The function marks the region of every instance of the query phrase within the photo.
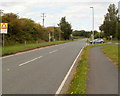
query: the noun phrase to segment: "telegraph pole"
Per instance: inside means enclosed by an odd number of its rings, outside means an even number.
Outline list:
[[[45,18],[44,20],[45,16],[46,18],[45,13],[44,14],[43,12],[41,17],[43,18],[43,28],[44,26],[44,22]]]
[[[2,23],[2,16],[3,10],[0,9],[0,23]]]
[[[3,10],[0,9],[0,23],[2,23],[2,18]],[[2,42],[3,41],[2,45],[4,48],[4,34],[2,34],[2,40],[3,38]],[[0,28],[0,32],[1,34],[1,30]]]
[[[0,95],[2,95],[2,59],[0,59]],[[2,12],[3,10],[0,9],[0,24],[2,23]],[[2,57],[2,48],[0,48],[0,55]],[[0,39],[2,39],[2,34],[0,34]],[[1,33],[1,29],[0,29],[0,33]],[[0,47],[1,47],[1,44],[0,44]],[[0,25],[1,26],[1,25]],[[1,42],[0,42],[1,43]]]

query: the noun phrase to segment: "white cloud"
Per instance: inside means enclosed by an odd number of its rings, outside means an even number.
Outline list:
[[[68,0],[63,0],[59,1],[53,0],[50,1],[46,0],[21,0],[16,2],[16,0],[6,0],[6,2],[2,1],[0,4],[1,8],[3,9],[5,13],[13,12],[14,13],[19,13],[20,17],[24,17],[33,19],[34,20],[38,23],[39,21],[42,25],[42,20],[41,13],[45,12],[46,13],[45,22],[45,26],[50,26],[57,25],[59,22],[61,18],[61,17],[66,16],[67,20],[72,24],[74,30],[75,29],[80,29],[91,30],[92,22],[92,12],[90,8],[90,6],[93,6],[95,10],[95,30],[98,30],[98,26],[103,22],[104,16],[106,14],[107,10],[108,7],[111,2],[115,2],[113,3],[117,4],[117,0],[109,0],[106,2],[104,2],[104,0],[99,1],[97,0],[69,0],[69,3]]]

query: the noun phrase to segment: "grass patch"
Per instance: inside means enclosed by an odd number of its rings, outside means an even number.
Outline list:
[[[118,64],[118,60],[119,58],[120,59],[119,57],[118,59],[118,54],[118,50],[120,50],[120,45],[109,45],[111,46],[106,46],[102,47],[102,51],[114,62],[118,65],[118,69],[120,70],[120,65]],[[119,46],[119,47],[118,48],[118,46]]]
[[[89,56],[88,55],[91,47],[94,47],[106,45],[111,45],[109,44],[103,43],[105,44],[98,44],[90,45],[84,48],[84,49],[81,55],[80,60],[78,63],[78,65],[76,69],[76,73],[75,71],[74,76],[69,86],[69,88],[67,92],[67,94],[83,94],[80,96],[84,96],[82,95],[87,94],[86,89],[87,91],[87,79],[89,67],[89,63],[88,60]]]
[[[26,44],[26,46],[23,44],[14,45],[10,46],[5,46],[2,51],[2,55],[6,55],[16,53],[17,52],[29,50],[35,48],[48,46],[58,44],[66,43],[67,42],[71,42],[69,41],[57,41],[53,42],[42,42],[37,44],[33,43],[35,44]]]
[[[74,77],[69,86],[69,88],[67,94],[86,94],[87,79],[88,67],[88,56],[91,45],[86,47],[85,47],[82,53],[80,58],[81,58],[78,65],[75,74],[74,72]]]
[[[53,45],[65,43],[73,41],[71,40],[68,40],[64,41],[60,41],[48,42],[34,43],[24,45],[26,44],[18,44],[9,46],[5,46],[3,49],[1,46],[2,50],[1,56],[2,54],[2,56],[12,54],[19,52],[26,51],[31,49],[43,47]],[[77,39],[72,40],[74,41],[79,40],[84,38],[79,38]]]

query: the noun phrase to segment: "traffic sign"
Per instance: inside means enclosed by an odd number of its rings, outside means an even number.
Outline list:
[[[7,34],[8,27],[8,23],[0,23],[0,31],[1,29],[0,33]]]

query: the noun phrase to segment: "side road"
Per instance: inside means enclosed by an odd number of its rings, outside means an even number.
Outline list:
[[[89,56],[90,57],[89,61],[90,63],[89,67],[90,66],[88,75],[87,88],[87,94],[118,94],[118,71],[116,67],[113,62],[109,60],[103,52],[101,52],[101,46],[97,47],[93,47],[91,48]]]

